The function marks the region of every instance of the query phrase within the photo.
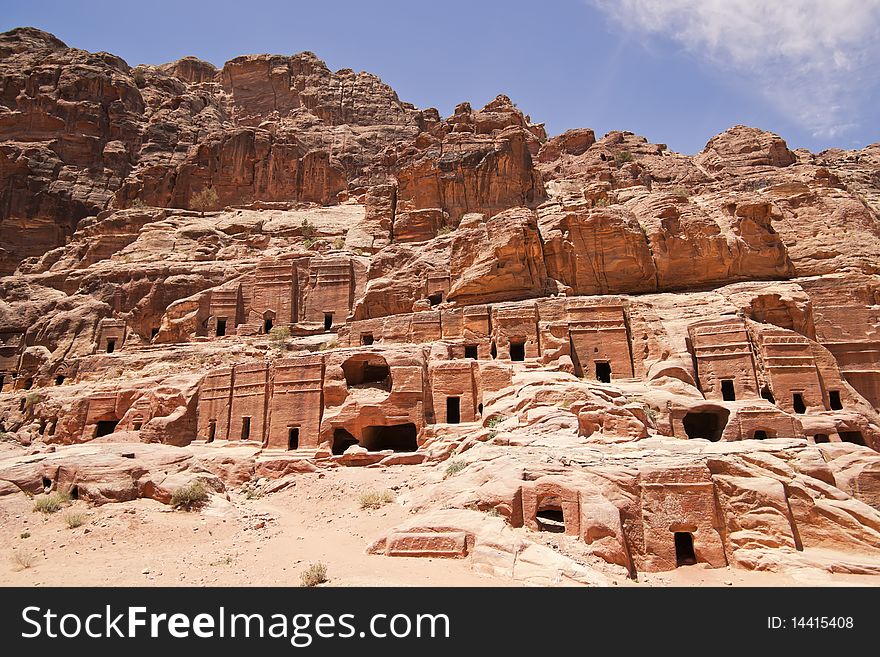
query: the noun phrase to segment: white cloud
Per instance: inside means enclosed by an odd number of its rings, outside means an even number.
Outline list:
[[[700,58],[707,59],[713,66],[749,76],[771,102],[816,136],[832,137],[855,127],[862,119],[871,90],[880,81],[880,0],[589,0],[593,4],[629,30],[669,37]]]

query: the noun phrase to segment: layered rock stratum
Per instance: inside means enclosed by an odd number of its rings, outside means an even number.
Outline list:
[[[696,564],[711,568],[877,575],[880,560],[880,143],[858,150],[792,151],[781,137],[753,127],[733,126],[690,157],[625,131],[598,137],[586,127],[551,137],[502,94],[479,111],[462,102],[450,117],[406,103],[374,74],[331,70],[313,54],[239,56],[219,68],[191,57],[160,66],[130,66],[116,55],[81,51],[38,29],[21,28],[0,35],[0,492],[8,500],[60,490],[91,506],[148,498],[167,505],[175,491],[197,480],[233,507],[250,497],[337,476],[351,466],[402,473],[404,520],[362,541],[372,559],[427,556],[464,559],[475,572],[524,582],[604,584]]]

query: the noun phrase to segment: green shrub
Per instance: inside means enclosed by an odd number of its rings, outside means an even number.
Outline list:
[[[190,205],[192,209],[199,211],[201,216],[204,216],[204,212],[215,208],[219,203],[219,197],[216,191],[212,188],[205,188],[191,197],[190,201]]]
[[[455,475],[464,470],[468,466],[465,462],[458,460],[452,460],[447,466],[444,473],[444,479],[448,478]]]
[[[85,523],[87,519],[87,515],[85,513],[77,512],[68,512],[63,517],[66,525],[69,529],[73,529],[79,527]]]
[[[134,208],[138,209],[146,207],[144,202],[140,197],[133,199],[130,204],[130,208]]]
[[[284,350],[286,347],[286,342],[291,336],[289,328],[285,326],[278,326],[272,328],[269,333],[269,340],[272,347],[279,350]]]
[[[333,242],[333,248],[337,250],[341,250],[345,248],[345,239],[341,237],[337,237]]]
[[[301,582],[303,587],[314,587],[327,581],[327,566],[320,562],[310,564],[308,568],[301,574]]]
[[[25,397],[25,410],[33,408],[42,401],[42,394],[39,392],[29,392]]]
[[[488,419],[486,423],[486,427],[490,428],[494,428],[498,426],[502,421],[503,423],[504,418],[500,416],[493,416]]]
[[[65,504],[71,500],[69,496],[63,493],[57,491],[48,495],[37,497],[35,500],[33,510],[39,512],[47,514],[57,512]]]
[[[437,236],[447,235],[454,231],[454,227],[449,225],[445,225],[440,227],[437,231]]]
[[[374,490],[361,494],[358,498],[359,504],[361,509],[378,509],[385,505],[394,501],[394,494],[389,490],[379,491]]]
[[[335,338],[321,344],[320,350],[330,350],[335,349],[339,347],[339,340]]]
[[[306,237],[303,241],[303,246],[307,249],[311,249],[318,241],[319,240],[313,237]]]
[[[31,536],[30,532],[24,531],[26,532],[21,533],[20,536],[21,539],[26,539],[30,537]]]
[[[617,168],[621,168],[625,164],[634,160],[633,156],[629,150],[625,150],[620,152],[615,155],[615,164]]]
[[[202,481],[196,480],[187,485],[177,489],[172,495],[171,500],[171,506],[176,509],[191,510],[200,507],[206,503],[209,498],[207,489]]]
[[[302,221],[301,228],[301,235],[306,238],[311,238],[315,236],[317,232],[313,224],[310,223],[307,218]]]

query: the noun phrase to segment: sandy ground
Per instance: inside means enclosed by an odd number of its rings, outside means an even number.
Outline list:
[[[52,515],[33,512],[33,501],[22,494],[0,498],[0,585],[194,586],[211,585],[223,586],[300,585],[300,573],[315,561],[327,565],[329,586],[519,586],[518,582],[505,578],[484,576],[471,570],[468,560],[393,558],[365,554],[374,537],[408,517],[407,510],[395,501],[377,510],[361,510],[357,498],[365,490],[407,491],[412,473],[406,466],[381,469],[342,468],[324,473],[299,476],[293,488],[252,500],[232,491],[229,502],[219,497],[200,512],[175,511],[151,499],[95,507],[78,500]],[[616,582],[623,586],[701,586],[879,585],[878,577],[829,575],[815,570],[786,575],[729,569],[711,569],[698,565],[664,573],[640,574],[638,582],[622,578]],[[69,529],[64,517],[71,512],[84,513],[87,521],[80,527]],[[30,567],[24,568],[16,555],[29,556]]]

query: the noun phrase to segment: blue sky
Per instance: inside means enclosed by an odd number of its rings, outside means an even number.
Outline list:
[[[40,1],[2,2],[0,30],[28,24],[52,32],[72,47],[113,52],[132,64],[158,64],[191,54],[219,65],[239,54],[266,52],[288,54],[310,49],[333,67],[372,71],[393,87],[403,99],[422,107],[435,106],[446,116],[462,100],[480,106],[504,92],[553,135],[573,127],[592,127],[599,136],[613,129],[631,130],[686,154],[701,150],[710,137],[739,122],[780,133],[792,148],[860,147],[880,140],[880,45],[880,0],[543,0],[447,0],[429,3],[412,0],[293,1],[245,0],[206,2]]]

